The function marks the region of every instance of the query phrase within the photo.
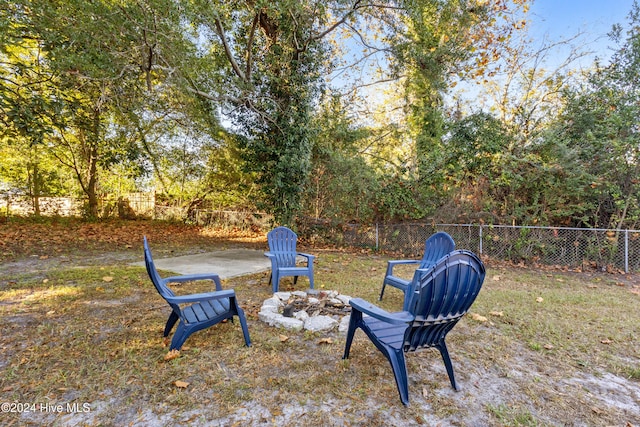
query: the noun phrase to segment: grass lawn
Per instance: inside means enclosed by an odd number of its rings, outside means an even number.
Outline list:
[[[640,346],[638,339],[640,320],[640,284],[632,277],[500,267],[487,261],[487,279],[471,313],[456,326],[447,339],[461,391],[452,390],[438,351],[428,350],[408,355],[410,407],[401,405],[389,363],[359,330],[348,360],[341,360],[345,337],[337,331],[322,334],[275,329],[257,320],[262,301],[271,295],[267,272],[223,281],[223,288],[233,288],[247,316],[253,347],[245,347],[239,322],[221,324],[190,336],[179,358],[165,362],[166,347],[162,346],[162,331],[170,309],[155,291],[144,270],[128,264],[142,259],[142,234],[150,235],[155,257],[240,246],[267,249],[263,236],[237,236],[233,239],[190,227],[148,222],[92,224],[89,231],[74,223],[0,224],[0,388],[4,402],[0,425],[135,425],[142,426],[199,425],[402,426],[406,425],[509,426],[640,426]],[[376,303],[388,257],[373,253],[304,247],[304,251],[317,254],[315,285]],[[402,292],[388,287],[380,306],[393,312],[402,306]],[[210,284],[192,283],[176,287],[176,294],[209,291]],[[290,277],[281,281],[281,290],[304,289],[309,282],[302,277],[295,288]]]

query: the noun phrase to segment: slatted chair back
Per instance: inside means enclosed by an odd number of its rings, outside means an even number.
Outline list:
[[[445,232],[437,232],[428,238],[425,242],[423,257],[419,260],[405,259],[388,261],[387,268],[380,293],[379,300],[382,300],[387,285],[397,288],[406,293],[409,286],[419,280],[423,271],[433,266],[448,253],[454,251],[455,247],[455,243],[452,237]],[[395,266],[412,264],[417,265],[417,269],[415,270],[412,282],[401,277],[394,275],[393,271]]]
[[[452,237],[447,232],[437,232],[428,238],[425,243],[424,253],[418,268],[421,269],[425,269],[435,265],[437,261],[447,254],[455,249],[455,243]]]
[[[288,228],[286,227],[280,226],[271,230],[267,235],[267,239],[270,252],[275,255],[277,263],[279,267],[293,267],[296,265],[297,247],[297,234]]]
[[[443,341],[445,336],[468,311],[475,300],[482,286],[486,272],[483,264],[479,258],[471,252],[464,250],[458,250],[450,253],[444,262],[439,263],[436,267],[424,272],[420,280],[412,282],[405,296],[404,309],[413,314],[415,318],[410,327],[406,329],[404,340],[404,351],[412,351],[426,347],[436,347]]]
[[[148,243],[146,236],[144,236],[143,241],[145,264],[147,272],[152,282],[160,295],[165,299],[176,296],[175,294],[164,282],[157,271]],[[173,304],[171,308],[176,308],[179,312],[179,307],[173,307]]]

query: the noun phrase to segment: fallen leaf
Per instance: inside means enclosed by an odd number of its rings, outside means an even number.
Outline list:
[[[318,341],[319,344],[331,344],[333,343],[333,339],[331,338],[323,338]]]
[[[48,283],[49,279],[43,279],[42,283]]]
[[[109,276],[106,276],[101,279],[106,282],[110,282],[113,281],[113,277]]]
[[[501,310],[500,312],[496,311],[491,311],[489,314],[496,317],[503,317],[504,315],[504,314]]]
[[[104,288],[99,286],[97,288],[96,286],[96,291],[100,292],[104,292]]]
[[[492,280],[495,281],[499,281],[501,280],[501,276],[497,275],[496,275],[492,277]]]
[[[593,412],[599,415],[603,413],[603,411],[597,407],[593,407],[591,408]]]
[[[422,392],[422,394],[424,398],[428,398],[428,389],[425,387],[423,387]]]
[[[289,338],[288,336],[284,335],[280,334],[282,335],[279,335],[279,338],[280,342],[286,342]]]
[[[7,386],[3,388],[2,391],[4,392],[8,392],[13,390],[13,386]]]
[[[541,303],[545,300],[541,297],[539,297],[535,300],[539,303]]]
[[[179,388],[186,388],[188,387],[190,383],[179,380],[178,380],[174,382],[174,385]]]
[[[601,340],[601,343],[604,344],[611,344],[612,342],[612,341],[608,339],[605,339]]]
[[[551,344],[548,344],[544,345],[544,347],[545,349],[550,350],[554,348],[555,347]]]
[[[180,356],[180,352],[181,351],[173,349],[175,350],[171,350],[165,355],[164,359],[165,361],[169,361],[177,358]]]
[[[485,322],[489,320],[487,318],[476,313],[471,313],[470,316],[472,319],[481,322]]]
[[[44,256],[40,256],[39,259],[44,260],[49,258],[49,256],[47,255],[42,255]]]

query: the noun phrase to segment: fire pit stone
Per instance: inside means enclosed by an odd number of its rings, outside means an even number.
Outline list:
[[[336,291],[326,291],[310,290],[306,292],[299,291],[289,292],[278,292],[264,301],[258,319],[270,325],[298,331],[303,329],[315,332],[330,331],[337,327],[340,332],[346,332],[348,326],[350,311],[349,301],[352,297],[341,295]]]

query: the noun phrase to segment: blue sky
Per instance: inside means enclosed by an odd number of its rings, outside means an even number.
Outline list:
[[[611,45],[606,35],[614,24],[619,23],[625,25],[627,21],[627,16],[632,9],[633,0],[533,0],[530,12],[530,34],[536,39],[541,39],[546,33],[551,40],[557,40],[563,37],[569,37],[581,31],[587,33],[585,40],[592,41],[600,38],[596,43],[590,44],[591,48],[598,51],[598,56],[602,58],[608,58],[611,52],[606,48]]]

